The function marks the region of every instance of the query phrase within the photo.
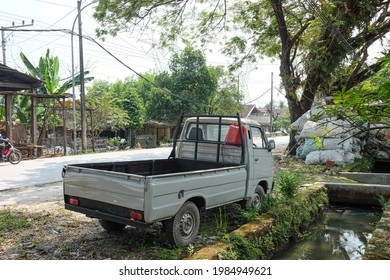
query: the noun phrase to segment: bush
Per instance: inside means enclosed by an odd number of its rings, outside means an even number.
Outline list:
[[[277,178],[277,183],[279,186],[279,190],[282,194],[284,197],[289,198],[293,197],[296,193],[301,183],[299,178],[296,175],[289,171],[285,171],[280,173],[278,180]]]
[[[107,141],[107,145],[111,147],[119,147],[120,145],[120,141],[121,139],[118,135],[117,137],[109,138]]]

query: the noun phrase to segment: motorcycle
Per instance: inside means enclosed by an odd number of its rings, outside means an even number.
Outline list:
[[[14,147],[12,141],[8,138],[3,138],[3,140],[5,144],[5,148],[1,155],[0,162],[3,161],[7,161],[11,163],[12,164],[18,164],[22,159],[22,154],[19,150]],[[1,134],[0,136],[1,138]]]

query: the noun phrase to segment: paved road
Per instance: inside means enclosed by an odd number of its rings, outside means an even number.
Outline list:
[[[149,149],[122,151],[62,157],[30,160],[25,160],[15,166],[8,163],[0,163],[0,205],[21,204],[26,204],[49,201],[58,201],[62,199],[62,180],[61,173],[64,165],[74,163],[90,162],[91,161],[98,162],[138,160],[155,158],[160,159],[167,158],[172,148],[157,148],[155,149]],[[288,143],[288,137],[275,137],[276,146],[275,153],[283,153]]]
[[[46,158],[30,160],[24,160],[17,165],[13,165],[8,162],[0,163],[0,192],[6,190],[22,187],[41,185],[61,181],[62,179],[61,174],[63,166],[67,164],[74,163],[90,162],[91,161],[98,162],[121,161],[135,160],[155,158],[167,158],[172,148],[157,148],[155,149],[147,149],[110,152],[95,154],[89,154],[72,156],[51,158]]]

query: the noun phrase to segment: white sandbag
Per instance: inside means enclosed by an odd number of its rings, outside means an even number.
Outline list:
[[[299,136],[302,138],[313,137],[341,138],[346,138],[352,135],[352,132],[349,124],[343,121],[339,120],[334,120],[326,119],[319,122],[307,121],[304,126]]]
[[[322,141],[322,149],[325,150],[343,150],[347,152],[352,152],[352,147],[353,139],[351,138],[345,140],[341,138],[324,138]]]
[[[322,143],[317,143],[317,141],[313,138],[306,138],[302,149],[302,156],[306,157],[310,152],[316,151],[320,150],[321,144]]]
[[[303,154],[303,149],[304,145],[299,145],[296,150],[296,157],[300,159],[305,159],[306,155],[307,154]]]
[[[316,130],[318,130],[317,123],[309,120],[305,123],[299,136],[302,138],[309,138],[315,136],[322,136],[320,132]]]
[[[311,117],[310,110],[309,110],[294,122],[290,125],[290,129],[293,130],[301,131],[303,128],[306,122],[311,119]]]
[[[342,150],[329,150],[327,151],[316,151],[309,153],[306,157],[305,163],[308,164],[324,164],[327,162],[326,161],[330,160],[334,161],[336,165],[341,165],[345,163],[344,155],[344,151]]]
[[[354,162],[356,158],[354,153],[350,152],[346,152],[348,153],[345,153],[344,159],[344,163],[350,163]]]
[[[305,164],[312,165],[316,165],[321,164],[320,151],[316,151],[309,153],[306,157]]]

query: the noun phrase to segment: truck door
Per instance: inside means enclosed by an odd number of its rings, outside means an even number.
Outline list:
[[[262,181],[267,181],[268,183],[272,182],[274,170],[274,163],[271,151],[269,148],[268,141],[264,131],[261,127],[251,126],[251,134],[253,149],[253,159],[250,163],[252,168],[251,168],[253,183],[253,189]]]

